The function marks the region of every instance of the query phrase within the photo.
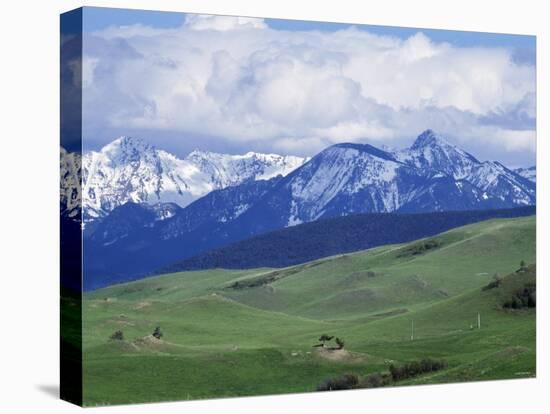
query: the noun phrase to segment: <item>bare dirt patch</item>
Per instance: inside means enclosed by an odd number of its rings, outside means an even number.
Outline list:
[[[160,339],[157,338],[152,335],[147,335],[147,336],[134,340],[133,343],[136,346],[140,349],[161,349],[167,345],[167,344],[164,340]]]
[[[316,352],[319,357],[332,361],[337,362],[345,362],[352,363],[356,362],[359,363],[365,361],[365,356],[350,352],[344,349],[318,348]]]

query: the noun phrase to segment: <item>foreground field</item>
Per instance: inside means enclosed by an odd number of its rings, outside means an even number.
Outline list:
[[[83,307],[84,327],[84,403],[90,405],[314,391],[323,379],[347,373],[363,376],[376,372],[387,372],[389,365],[426,358],[444,358],[448,363],[448,369],[407,380],[405,384],[530,377],[535,375],[535,313],[532,308],[504,309],[502,305],[527,283],[535,283],[534,266],[517,273],[521,261],[535,263],[535,217],[492,220],[456,229],[431,238],[401,245],[387,246],[353,254],[337,256],[283,269],[221,270],[174,273],[87,293]],[[344,351],[330,351],[313,348],[322,333],[345,339]],[[496,288],[483,290],[496,274],[502,275]],[[165,335],[159,340],[150,335],[158,325]],[[114,340],[109,337],[116,331],[122,331],[123,339]],[[480,314],[481,328],[476,328]],[[413,322],[415,337],[411,340]]]

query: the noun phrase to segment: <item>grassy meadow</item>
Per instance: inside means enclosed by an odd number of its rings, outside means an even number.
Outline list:
[[[437,236],[400,245],[384,246],[361,252],[330,257],[283,269],[213,270],[167,274],[85,293],[83,302],[84,402],[86,406],[314,391],[323,380],[350,373],[363,377],[373,373],[386,373],[390,366],[427,358],[444,359],[448,364],[445,369],[391,384],[400,385],[533,377],[535,373],[535,308],[507,308],[503,306],[529,283],[535,283],[535,216],[523,218],[491,220],[455,229]],[[322,334],[340,337],[345,341],[344,349],[332,351],[314,346]],[[164,334],[160,340],[150,335],[158,325]],[[123,339],[109,339],[117,331],[122,331]],[[496,280],[498,285],[490,289],[482,289]],[[525,261],[525,268],[517,273],[521,261]],[[478,313],[482,322],[478,330]]]

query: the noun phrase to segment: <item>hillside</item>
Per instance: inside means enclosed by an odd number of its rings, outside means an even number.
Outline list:
[[[427,239],[402,245],[390,245],[352,254],[340,255],[282,269],[254,271],[232,281],[220,283],[216,287],[223,295],[250,306],[317,319],[350,318],[373,312],[391,311],[416,306],[420,303],[442,300],[486,283],[496,273],[505,274],[515,269],[522,259],[532,263],[535,259],[535,217],[515,219],[491,220],[458,228]],[[204,272],[180,274],[206,274]]]
[[[389,245],[351,254],[337,255],[282,269],[217,270],[184,272],[154,277],[131,283],[117,285],[90,293],[88,297],[105,296],[138,299],[154,295],[162,299],[179,300],[215,293],[253,307],[316,319],[352,318],[385,311],[393,311],[445,299],[484,285],[497,273],[506,274],[516,269],[521,259],[530,263],[535,261],[535,216],[522,218],[490,220],[457,228],[432,237],[400,245]]]
[[[533,309],[505,309],[502,305],[526,285],[535,281],[535,266],[517,273],[521,259],[532,264],[535,260],[535,217],[491,220],[458,228],[436,236],[399,245],[386,246],[347,255],[338,255],[283,269],[215,270],[183,272],[152,277],[86,293],[84,304],[85,404],[89,405],[195,398],[313,391],[323,379],[351,372],[362,375],[387,371],[389,362],[399,363],[427,357],[444,358],[449,364],[449,369],[408,381],[431,383],[485,379],[532,377],[535,373],[535,314]],[[311,347],[323,332],[345,338],[346,350],[341,359],[333,360]],[[159,325],[165,335],[160,341],[147,337]],[[485,289],[497,271],[502,277],[497,288]],[[110,340],[109,336],[116,330],[124,331],[124,340]],[[414,341],[410,340],[411,320],[416,324]],[[481,330],[476,327],[478,311],[481,315]]]
[[[321,220],[267,233],[195,256],[164,268],[159,273],[217,268],[238,269],[261,267],[285,267],[314,260],[323,257],[363,250],[383,245],[407,242],[413,240],[434,235],[457,227],[490,219],[521,217],[536,214],[535,206],[512,209],[440,212],[417,214],[397,214],[393,213],[371,214],[360,214]]]

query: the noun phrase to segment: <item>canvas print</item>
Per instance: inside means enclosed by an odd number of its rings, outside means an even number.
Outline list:
[[[61,15],[61,398],[85,406],[345,390],[536,377],[536,65],[535,36],[85,7]]]

